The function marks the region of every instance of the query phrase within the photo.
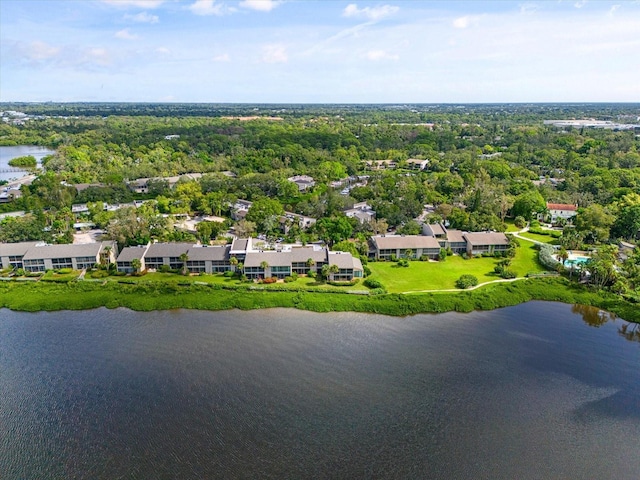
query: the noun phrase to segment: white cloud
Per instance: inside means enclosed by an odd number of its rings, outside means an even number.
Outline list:
[[[282,45],[268,45],[263,47],[262,52],[263,50],[262,61],[265,63],[286,63],[288,60],[288,56],[285,47]]]
[[[197,1],[187,8],[193,13],[197,15],[203,16],[212,15],[224,15],[223,5],[215,3],[215,0],[195,0]]]
[[[75,45],[55,46],[39,41],[35,41],[30,43],[18,42],[9,45],[11,49],[8,54],[14,57],[22,64],[49,68],[54,67],[70,68],[78,70],[91,71],[95,71],[96,67],[101,68],[107,66],[112,66],[113,60],[111,53],[105,48],[101,47],[96,47],[82,48]]]
[[[612,17],[621,6],[620,4],[616,4],[611,7],[608,13],[608,16]]]
[[[54,58],[59,54],[61,50],[59,47],[55,47],[40,41],[34,41],[29,44],[21,49],[23,54],[28,60],[35,61],[41,61],[48,60]]]
[[[357,4],[349,4],[344,10],[342,15],[345,17],[366,18],[373,21],[377,21],[394,14],[399,10],[399,7],[390,5],[386,5],[371,7],[358,8]]]
[[[154,24],[159,22],[159,17],[156,15],[152,15],[146,12],[142,12],[135,15],[125,14],[124,18],[125,20],[140,23],[147,23]]]
[[[520,5],[520,13],[523,14],[527,15],[528,14],[532,14],[539,10],[540,6],[538,4],[530,2],[528,2]]]
[[[135,34],[131,33],[128,29],[124,29],[115,33],[115,37],[120,39],[127,40],[134,40],[138,38],[139,37]]]
[[[103,48],[90,48],[85,51],[82,60],[87,63],[93,63],[102,66],[106,66],[111,65],[112,61],[111,56],[107,50]]]
[[[387,60],[398,60],[399,56],[396,54],[392,54],[384,50],[372,50],[367,52],[365,56],[368,60],[374,61]]]
[[[481,16],[466,15],[468,16],[459,17],[453,20],[453,25],[455,28],[462,29],[468,28],[470,26],[475,26],[480,22]]]
[[[155,51],[160,54],[163,55],[167,55],[171,54],[171,50],[165,47],[157,47]]]
[[[228,62],[230,61],[230,57],[228,53],[224,53],[216,56],[211,59],[215,62]]]
[[[241,7],[259,11],[263,11],[268,12],[272,10],[283,2],[276,0],[245,0],[239,3]]]
[[[587,0],[578,0],[574,5],[574,7],[579,9],[583,7],[587,2]]]
[[[165,0],[102,0],[103,2],[113,6],[122,7],[132,7],[147,8],[152,9],[156,8],[165,2]]]

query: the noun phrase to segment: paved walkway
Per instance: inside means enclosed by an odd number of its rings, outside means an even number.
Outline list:
[[[512,279],[499,279],[478,284],[478,285],[465,289],[460,289],[456,288],[452,289],[447,289],[425,290],[421,290],[402,292],[402,294],[423,293],[451,292],[461,292],[470,291],[490,284],[512,282],[520,280],[524,280],[528,277],[520,277]]]
[[[524,233],[529,231],[529,226],[527,225],[526,227],[516,232],[504,232],[510,234],[517,238],[539,245],[551,245],[551,244],[543,242],[522,236],[519,234]],[[545,229],[547,230],[554,231],[551,229]]]

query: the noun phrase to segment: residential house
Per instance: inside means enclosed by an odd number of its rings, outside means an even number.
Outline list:
[[[436,238],[431,236],[417,235],[378,235],[370,237],[373,247],[373,254],[376,259],[385,260],[392,257],[399,258],[419,258],[426,256],[431,259],[437,259],[440,251],[441,246]]]
[[[113,241],[106,241],[98,243],[51,245],[40,243],[29,248],[23,255],[22,260],[24,270],[31,272],[43,272],[47,270],[66,268],[77,270],[89,269],[100,263],[113,263],[117,255],[117,244]]]
[[[393,160],[368,160],[370,161],[365,161],[365,165],[367,169],[375,171],[382,170],[393,169],[397,168],[397,162]]]
[[[489,254],[493,254],[497,252],[505,252],[510,246],[509,240],[504,233],[496,232],[467,232],[463,234],[467,244],[467,253],[469,254],[476,255],[485,253]]]
[[[244,264],[244,273],[248,279],[257,279],[271,277],[282,279],[287,276],[290,276],[292,271],[291,257],[290,252],[274,251],[252,251],[246,253]]]
[[[234,221],[238,221],[243,219],[246,217],[247,213],[253,202],[246,200],[239,199],[233,204],[231,208],[231,217]]]
[[[215,246],[201,245],[194,245],[187,250],[187,269],[192,273],[216,273],[228,271],[232,269],[229,253],[231,249],[230,245]]]
[[[443,248],[449,249],[454,253],[459,254],[463,253],[467,251],[467,241],[465,237],[465,232],[458,230],[450,229],[446,229],[446,241]]]
[[[407,168],[415,170],[424,170],[428,167],[429,163],[429,160],[417,159],[409,159],[407,161],[406,160]]]
[[[175,176],[165,177],[141,178],[128,182],[128,187],[136,193],[143,194],[148,193],[148,190],[150,181],[167,181],[169,188],[173,188],[180,180],[192,181],[200,179],[203,175],[202,173],[189,173]]]
[[[39,244],[45,244],[42,242],[22,242],[18,243],[0,243],[0,267],[3,269],[13,268],[14,269],[19,269],[23,268],[23,258],[30,248],[34,247]]]
[[[149,244],[145,245],[125,247],[119,254],[116,262],[118,271],[125,273],[133,273],[136,271],[132,261],[137,260],[140,262],[139,271],[143,271],[146,270],[145,258],[144,257],[148,250]]]
[[[376,213],[368,203],[364,202],[361,202],[354,204],[352,208],[344,210],[344,214],[348,217],[353,218],[357,218],[361,224],[367,223],[375,219]]]
[[[353,257],[349,252],[337,252],[328,252],[328,262],[330,266],[335,265],[338,267],[338,272],[332,273],[329,274],[329,281],[350,281],[356,278],[363,278],[363,267],[361,261],[357,258]]]
[[[571,204],[565,204],[547,203],[547,209],[548,213],[546,217],[553,223],[561,218],[569,222],[577,213],[577,205]]]
[[[296,184],[300,192],[307,191],[315,186],[315,180],[311,177],[307,175],[296,175],[287,179]]]
[[[320,271],[325,264],[328,264],[327,249],[322,247],[313,246],[311,247],[293,247],[291,250],[291,256],[292,272],[298,274],[309,274],[310,271],[316,272]]]
[[[441,222],[436,224],[423,224],[422,229],[423,235],[432,236],[437,239],[441,247],[447,249],[451,249],[453,253],[461,254],[462,253],[467,252],[467,241],[464,236],[466,233],[459,230],[447,229]]]
[[[165,266],[170,269],[177,270],[183,268],[183,262],[180,257],[184,254],[187,254],[188,250],[194,245],[191,243],[152,243],[149,247],[144,257],[145,261],[145,265],[147,269],[159,270]]]

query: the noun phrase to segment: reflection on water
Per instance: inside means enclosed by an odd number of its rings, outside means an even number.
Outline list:
[[[608,312],[605,311],[593,306],[574,304],[571,308],[571,312],[581,315],[584,322],[588,325],[594,327],[599,327],[610,321],[615,321],[617,317],[614,313]]]
[[[572,313],[581,315],[583,321],[588,325],[594,327],[599,327],[609,322],[616,322],[617,317],[614,313],[605,311],[593,306],[574,304],[571,309]],[[623,320],[619,320],[623,323],[617,329],[618,334],[629,341],[636,342],[640,342],[640,324],[627,322]]]
[[[640,324],[636,323],[633,324],[627,323],[618,328],[618,333],[626,339],[630,341],[635,341],[640,342]]]

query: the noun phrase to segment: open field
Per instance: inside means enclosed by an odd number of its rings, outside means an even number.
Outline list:
[[[390,293],[400,293],[412,291],[449,289],[455,288],[455,282],[462,274],[470,274],[476,276],[480,284],[501,278],[493,272],[495,266],[500,259],[489,257],[478,257],[466,260],[459,256],[455,255],[442,262],[429,262],[413,261],[408,268],[398,267],[394,262],[373,262],[369,263],[373,278],[382,282]],[[523,277],[530,273],[538,273],[546,271],[537,261],[537,253],[532,242],[520,240],[520,245],[509,269],[515,271],[518,277]]]

